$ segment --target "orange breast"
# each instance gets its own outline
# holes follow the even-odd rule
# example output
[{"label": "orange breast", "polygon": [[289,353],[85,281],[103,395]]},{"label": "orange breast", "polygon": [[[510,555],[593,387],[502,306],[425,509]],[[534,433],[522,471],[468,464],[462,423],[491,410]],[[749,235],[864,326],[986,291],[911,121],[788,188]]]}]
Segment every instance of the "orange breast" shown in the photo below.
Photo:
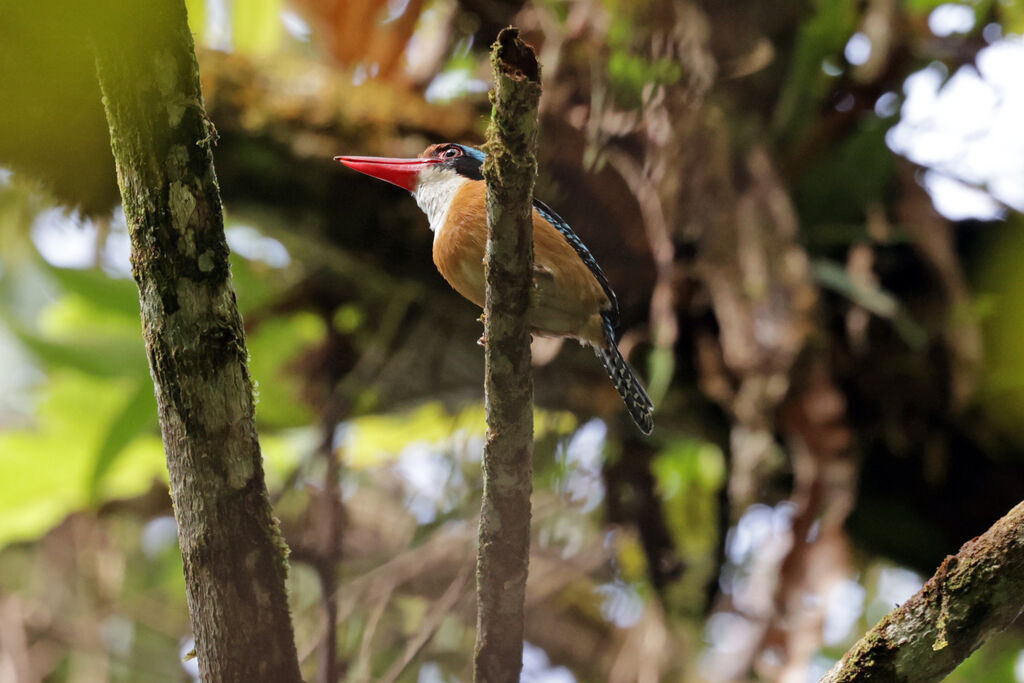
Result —
[{"label": "orange breast", "polygon": [[443,225],[439,226],[433,245],[433,260],[440,273],[457,292],[483,308],[485,286],[483,261],[485,256],[487,235],[485,203],[483,197],[485,190],[484,182],[468,181],[461,186],[453,198]]},{"label": "orange breast", "polygon": [[[535,265],[538,269],[534,299],[530,314],[530,323],[536,334],[574,337],[590,343],[603,344],[604,337],[599,313],[610,304],[598,281],[561,234],[534,210],[533,215]],[[434,262],[442,276],[464,297],[482,307],[484,303],[485,282],[483,261],[486,251],[486,187],[484,181],[469,181],[456,192],[443,225],[435,237],[433,248]]]}]

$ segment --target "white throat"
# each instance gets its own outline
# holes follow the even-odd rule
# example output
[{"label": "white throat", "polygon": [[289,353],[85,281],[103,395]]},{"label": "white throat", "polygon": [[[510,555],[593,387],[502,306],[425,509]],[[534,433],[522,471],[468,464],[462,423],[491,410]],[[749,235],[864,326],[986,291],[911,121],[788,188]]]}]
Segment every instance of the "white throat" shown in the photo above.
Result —
[{"label": "white throat", "polygon": [[443,227],[447,216],[448,210],[458,189],[470,180],[451,171],[434,168],[425,168],[420,174],[418,183],[414,195],[418,205],[427,216],[435,239]]}]

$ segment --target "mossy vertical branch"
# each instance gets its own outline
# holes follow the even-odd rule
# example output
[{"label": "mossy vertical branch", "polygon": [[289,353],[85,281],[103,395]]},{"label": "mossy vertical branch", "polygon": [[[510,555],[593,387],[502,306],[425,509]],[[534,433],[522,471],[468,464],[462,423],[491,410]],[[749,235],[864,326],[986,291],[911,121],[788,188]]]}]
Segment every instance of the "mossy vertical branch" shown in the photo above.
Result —
[{"label": "mossy vertical branch", "polygon": [[485,394],[488,431],[483,460],[483,497],[480,522],[477,570],[477,638],[474,662],[474,679],[480,683],[518,682],[522,664],[525,588],[529,564],[533,444],[533,386],[527,314],[533,277],[532,201],[536,170],[537,109],[541,92],[540,69],[533,49],[519,38],[517,29],[505,28],[491,49],[495,82],[483,173],[487,184],[487,214],[489,233],[487,248],[485,320],[486,352]]},{"label": "mossy vertical branch", "polygon": [[213,129],[205,114],[193,44],[182,0],[111,0],[94,11],[105,23],[91,27],[91,37],[132,247],[133,275],[139,287],[143,333],[155,389],[184,566],[189,612],[203,681],[301,681],[285,588],[287,551],[268,502],[254,418],[254,403],[244,335],[231,281],[220,199],[211,152]]}]

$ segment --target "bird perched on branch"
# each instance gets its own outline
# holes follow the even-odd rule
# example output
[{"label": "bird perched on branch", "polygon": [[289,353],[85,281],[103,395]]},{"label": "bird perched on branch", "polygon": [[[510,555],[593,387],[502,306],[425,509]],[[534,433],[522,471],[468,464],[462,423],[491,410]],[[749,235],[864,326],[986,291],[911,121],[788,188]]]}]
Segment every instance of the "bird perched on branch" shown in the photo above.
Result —
[{"label": "bird perched on branch", "polygon": [[[618,321],[617,299],[598,263],[566,222],[544,203],[533,199],[533,214],[535,289],[527,319],[532,331],[540,336],[571,337],[595,349],[639,430],[648,435],[653,429],[653,403],[617,348],[614,331]],[[427,214],[433,234],[433,259],[440,273],[458,293],[483,308],[485,297],[484,263],[487,239],[486,185],[481,171],[485,153],[469,146],[449,143],[432,145],[417,159],[341,156],[334,159],[355,170],[411,191],[421,209]]]}]

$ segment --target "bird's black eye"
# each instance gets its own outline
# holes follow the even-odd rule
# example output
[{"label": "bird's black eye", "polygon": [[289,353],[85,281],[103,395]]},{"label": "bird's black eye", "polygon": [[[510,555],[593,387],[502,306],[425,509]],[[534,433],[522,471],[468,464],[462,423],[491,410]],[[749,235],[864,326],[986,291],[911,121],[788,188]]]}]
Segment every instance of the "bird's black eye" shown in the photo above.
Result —
[{"label": "bird's black eye", "polygon": [[460,149],[456,147],[450,147],[442,152],[441,157],[445,159],[452,159],[461,156],[462,153]]}]

